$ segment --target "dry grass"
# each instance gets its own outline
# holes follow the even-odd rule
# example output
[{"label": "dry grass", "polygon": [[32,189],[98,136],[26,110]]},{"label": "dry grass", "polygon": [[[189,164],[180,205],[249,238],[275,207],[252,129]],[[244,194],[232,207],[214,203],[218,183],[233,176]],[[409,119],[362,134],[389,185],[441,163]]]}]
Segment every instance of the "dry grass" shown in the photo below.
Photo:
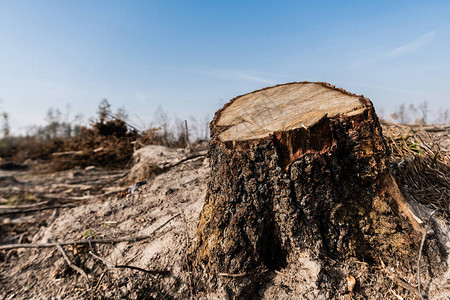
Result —
[{"label": "dry grass", "polygon": [[448,220],[450,216],[450,158],[449,153],[442,149],[440,144],[444,143],[448,143],[448,129],[443,127],[441,131],[435,127],[433,131],[429,131],[424,128],[390,124],[383,127],[385,137],[391,153],[390,161],[395,175],[402,185],[409,196],[418,202],[426,205],[441,214]]}]

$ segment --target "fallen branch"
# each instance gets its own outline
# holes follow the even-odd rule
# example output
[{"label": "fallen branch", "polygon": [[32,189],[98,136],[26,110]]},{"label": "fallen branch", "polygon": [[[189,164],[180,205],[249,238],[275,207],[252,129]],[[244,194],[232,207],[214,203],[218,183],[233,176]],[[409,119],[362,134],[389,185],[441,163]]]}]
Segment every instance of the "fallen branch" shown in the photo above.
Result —
[{"label": "fallen branch", "polygon": [[166,171],[171,168],[175,167],[185,162],[199,157],[203,157],[207,155],[207,151],[205,150],[206,151],[201,151],[187,155],[186,157],[175,163],[165,167],[163,167],[163,170]]},{"label": "fallen branch", "polygon": [[93,185],[81,184],[72,184],[64,183],[61,183],[57,184],[53,184],[50,186],[52,189],[61,188],[73,188],[77,189],[86,190],[94,188],[94,186]]},{"label": "fallen branch", "polygon": [[50,199],[64,200],[73,201],[80,201],[90,199],[95,196],[92,195],[90,196],[83,196],[79,197],[71,196],[62,196],[59,194],[42,194],[44,195],[39,195],[40,197]]},{"label": "fallen branch", "polygon": [[40,202],[31,204],[17,205],[6,205],[0,206],[0,209],[24,209],[36,207],[43,205],[48,204],[49,201],[44,201]]},{"label": "fallen branch", "polygon": [[0,250],[6,250],[22,248],[40,248],[57,247],[57,245],[72,245],[79,244],[77,245],[86,244],[104,244],[124,242],[135,242],[147,239],[153,236],[154,233],[165,226],[171,221],[181,215],[178,213],[156,228],[149,234],[147,235],[132,237],[124,237],[113,239],[83,239],[67,241],[60,242],[54,243],[39,243],[17,244],[9,244],[0,246]]},{"label": "fallen branch", "polygon": [[391,289],[390,290],[390,291],[393,295],[397,297],[397,299],[402,300],[404,300],[404,298],[397,294]]},{"label": "fallen branch", "polygon": [[110,262],[103,258],[95,254],[91,251],[89,251],[89,254],[93,256],[95,258],[99,260],[106,266],[109,268],[111,268],[107,266],[109,265],[115,265],[111,262]]},{"label": "fallen branch", "polygon": [[113,175],[116,177],[112,179],[103,183],[104,185],[109,184],[118,180],[125,177],[129,174],[129,171],[126,172],[122,174],[117,175]]},{"label": "fallen branch", "polygon": [[450,125],[432,125],[414,124],[406,124],[406,126],[419,129],[419,130],[423,130],[429,132],[437,132],[450,131]]},{"label": "fallen branch", "polygon": [[124,177],[128,175],[129,171],[120,171],[117,173],[111,174],[107,173],[105,174],[101,173],[97,175],[96,176],[96,177],[100,177],[100,179],[92,180],[94,179],[76,179],[68,181],[67,180],[67,184],[86,184],[88,181],[91,185],[95,186],[99,186],[97,185],[103,186],[107,185],[112,182],[116,180]]},{"label": "fallen branch", "polygon": [[56,246],[58,250],[59,250],[70,267],[76,271],[83,276],[86,280],[89,286],[90,288],[91,286],[91,284],[88,276],[82,269],[71,263],[71,262],[63,248],[60,244],[57,244]]},{"label": "fallen branch", "polygon": [[106,192],[102,194],[96,195],[91,196],[94,197],[104,197],[117,193],[119,193],[126,190],[123,188],[116,188],[116,189]]},{"label": "fallen branch", "polygon": [[103,197],[108,196],[112,194],[120,192],[124,190],[123,188],[119,188],[117,189],[100,194],[96,195],[88,195],[79,197],[73,196],[62,196],[58,194],[46,194],[42,195],[42,197],[50,199],[66,200],[71,201],[80,201],[93,199],[97,197]]},{"label": "fallen branch", "polygon": [[94,291],[98,291],[97,290],[100,284],[106,273],[106,272],[107,271],[103,272],[95,287],[94,286]]},{"label": "fallen branch", "polygon": [[403,280],[399,278],[393,274],[392,273],[388,273],[387,275],[389,279],[390,279],[403,288],[408,290],[414,294],[418,296],[421,296],[419,290]]},{"label": "fallen branch", "polygon": [[155,274],[166,275],[170,275],[170,273],[169,271],[161,270],[147,270],[139,267],[124,265],[116,265],[99,256],[95,254],[91,251],[89,251],[89,255],[90,254],[95,258],[101,261],[109,269],[113,268],[108,265],[114,266],[114,268],[125,268],[132,269],[155,275]]},{"label": "fallen branch", "polygon": [[63,152],[56,152],[52,153],[52,156],[58,157],[58,156],[75,155],[82,155],[86,152],[80,151],[67,151]]},{"label": "fallen branch", "polygon": [[33,212],[37,212],[41,211],[46,210],[61,208],[70,208],[75,206],[70,204],[68,205],[59,205],[42,207],[38,208],[24,209],[20,209],[12,210],[4,212],[0,212],[0,216],[15,214],[29,213]]},{"label": "fallen branch", "polygon": [[115,268],[124,268],[136,270],[144,272],[148,274],[157,275],[170,275],[171,273],[170,271],[162,270],[147,270],[139,267],[124,265],[115,265]]}]

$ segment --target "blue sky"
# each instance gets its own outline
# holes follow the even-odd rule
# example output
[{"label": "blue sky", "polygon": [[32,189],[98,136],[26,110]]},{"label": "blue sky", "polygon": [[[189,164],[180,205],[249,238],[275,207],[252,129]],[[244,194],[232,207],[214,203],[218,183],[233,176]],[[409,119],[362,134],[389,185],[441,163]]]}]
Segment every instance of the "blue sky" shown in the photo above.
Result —
[{"label": "blue sky", "polygon": [[45,123],[46,112],[51,107],[63,110],[69,103],[74,114],[80,112],[87,118],[94,115],[100,100],[106,97],[115,109],[124,105],[133,120],[136,115],[147,124],[153,120],[155,110],[161,105],[171,116],[180,118],[212,116],[223,103],[240,94],[274,84],[295,81],[326,81],[355,93],[363,94],[373,101],[378,111],[388,114],[402,103],[415,104],[427,101],[432,110],[450,109],[450,1],[193,1],[56,1],[11,1],[1,0],[0,6],[0,110],[9,113],[13,132],[23,132],[28,125]]}]

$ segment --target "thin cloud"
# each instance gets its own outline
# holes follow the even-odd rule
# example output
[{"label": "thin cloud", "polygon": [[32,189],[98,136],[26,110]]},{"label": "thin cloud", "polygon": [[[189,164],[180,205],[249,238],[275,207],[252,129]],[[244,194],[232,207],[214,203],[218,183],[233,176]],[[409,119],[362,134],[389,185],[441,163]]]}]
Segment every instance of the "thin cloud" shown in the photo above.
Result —
[{"label": "thin cloud", "polygon": [[270,84],[275,84],[275,82],[274,81],[259,77],[244,73],[238,73],[237,76],[243,78],[243,79],[247,79],[253,81]]},{"label": "thin cloud", "polygon": [[258,74],[254,75],[247,72],[242,71],[238,70],[231,70],[222,69],[218,70],[215,70],[211,72],[208,72],[209,75],[225,79],[236,80],[243,80],[241,79],[252,81],[268,84],[273,84],[277,83],[273,81],[266,78],[264,78]]},{"label": "thin cloud", "polygon": [[432,31],[423,35],[416,39],[411,42],[396,48],[390,51],[385,57],[387,58],[391,58],[399,56],[412,51],[421,47],[433,40],[437,33],[437,31]]}]

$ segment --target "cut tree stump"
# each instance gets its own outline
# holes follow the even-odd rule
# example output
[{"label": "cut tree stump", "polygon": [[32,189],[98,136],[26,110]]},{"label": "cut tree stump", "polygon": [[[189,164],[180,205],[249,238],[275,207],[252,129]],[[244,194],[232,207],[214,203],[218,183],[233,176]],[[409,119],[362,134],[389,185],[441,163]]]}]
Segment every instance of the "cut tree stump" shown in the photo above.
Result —
[{"label": "cut tree stump", "polygon": [[[380,257],[387,264],[398,255],[417,257],[416,246],[422,222],[408,207],[388,168],[388,155],[380,124],[370,100],[325,83],[299,82],[270,87],[234,98],[216,113],[210,126],[211,134],[209,155],[211,171],[205,203],[200,216],[192,264],[226,285],[230,297],[246,298],[253,294],[260,275],[272,270],[278,270],[296,262],[301,254],[308,250],[314,257],[341,260],[353,257],[365,262],[379,262]],[[243,280],[238,284],[231,282],[238,279]]]}]

